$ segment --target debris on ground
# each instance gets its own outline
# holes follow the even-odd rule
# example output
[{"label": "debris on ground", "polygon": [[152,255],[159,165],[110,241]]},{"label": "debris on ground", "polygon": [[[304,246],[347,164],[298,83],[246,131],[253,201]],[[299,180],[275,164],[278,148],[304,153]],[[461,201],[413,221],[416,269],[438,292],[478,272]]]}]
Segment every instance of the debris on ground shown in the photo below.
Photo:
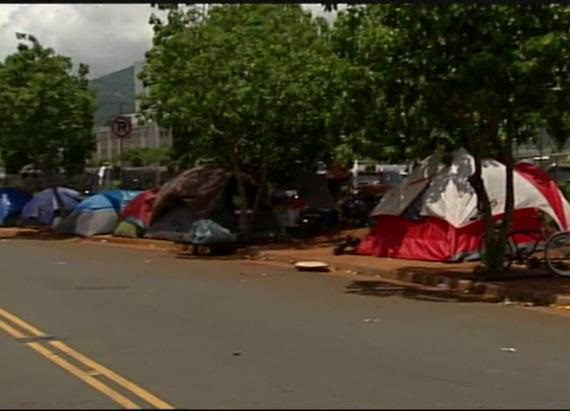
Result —
[{"label": "debris on ground", "polygon": [[63,261],[59,261],[54,264],[59,265],[65,265],[68,263]]},{"label": "debris on ground", "polygon": [[153,260],[146,259],[148,260],[144,260],[144,263],[149,263]]},{"label": "debris on ground", "polygon": [[502,346],[501,351],[506,352],[516,353],[518,350],[516,348],[512,347],[503,347]]},{"label": "debris on ground", "polygon": [[318,261],[302,261],[295,263],[294,266],[297,270],[302,271],[311,271],[326,272],[330,271],[329,269],[329,265],[326,263]]},{"label": "debris on ground", "polygon": [[240,352],[233,352],[232,355],[235,356],[240,356],[243,354]]},{"label": "debris on ground", "polygon": [[362,320],[363,322],[368,323],[373,323],[381,321],[377,318],[366,318]]}]

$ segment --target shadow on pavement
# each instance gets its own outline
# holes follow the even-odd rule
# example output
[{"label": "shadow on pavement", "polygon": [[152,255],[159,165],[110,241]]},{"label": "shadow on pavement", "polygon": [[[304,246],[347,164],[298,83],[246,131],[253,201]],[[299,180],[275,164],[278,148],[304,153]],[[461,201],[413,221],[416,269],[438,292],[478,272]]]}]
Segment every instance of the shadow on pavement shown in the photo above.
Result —
[{"label": "shadow on pavement", "polygon": [[395,271],[399,273],[409,273],[411,272],[417,275],[436,276],[441,276],[462,279],[474,280],[476,277],[473,270],[476,264],[468,265],[463,264],[458,266],[454,266],[450,264],[442,264],[442,266],[433,267],[425,266],[405,266],[397,268]]},{"label": "shadow on pavement", "polygon": [[475,302],[469,298],[462,298],[456,295],[452,295],[444,290],[440,291],[433,291],[422,289],[412,289],[401,286],[397,286],[379,281],[366,281],[354,281],[346,287],[346,293],[351,294],[367,296],[386,297],[397,296],[417,300],[437,302]]}]

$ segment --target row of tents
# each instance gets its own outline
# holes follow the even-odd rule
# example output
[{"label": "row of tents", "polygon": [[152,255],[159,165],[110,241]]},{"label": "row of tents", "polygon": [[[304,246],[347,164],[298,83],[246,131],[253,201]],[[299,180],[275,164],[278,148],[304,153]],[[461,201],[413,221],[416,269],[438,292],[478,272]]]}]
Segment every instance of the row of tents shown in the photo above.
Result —
[{"label": "row of tents", "polygon": [[[84,198],[77,192],[68,188],[60,187],[48,188],[33,196],[21,190],[13,188],[0,188],[0,225],[16,224],[23,225],[39,225],[50,226],[56,233],[71,234],[86,237],[103,234],[131,237],[143,237],[176,241],[185,238],[195,221],[210,220],[231,231],[235,231],[236,225],[235,208],[232,201],[237,191],[235,180],[230,172],[224,169],[210,166],[200,166],[185,171],[159,188],[155,188],[145,191],[109,190]],[[278,221],[272,217],[271,213],[262,213],[255,227],[259,231],[271,231],[277,233],[279,229]],[[255,194],[255,183],[248,177],[244,176],[248,193],[252,198]]]},{"label": "row of tents", "polygon": [[[105,191],[84,199],[72,190],[61,188],[45,190],[33,196],[15,189],[0,189],[0,225],[18,216],[22,222],[50,225],[58,232],[87,236],[113,233],[119,236],[156,238],[176,241],[184,238],[196,221],[213,221],[232,232],[236,231],[237,218],[231,201],[237,190],[235,181],[229,171],[209,166],[202,166],[185,171],[161,187],[142,192],[117,190]],[[468,180],[475,168],[473,157],[464,149],[454,153],[450,163],[435,154],[420,162],[401,184],[386,193],[371,214],[375,222],[370,231],[357,248],[356,254],[384,257],[447,262],[454,262],[477,259],[484,225],[477,206],[477,197]],[[556,183],[539,167],[525,163],[518,163],[514,170],[515,209],[513,219],[513,230],[540,230],[545,223],[539,213],[547,214],[561,231],[570,228],[570,205]],[[483,162],[482,178],[491,202],[493,216],[499,220],[503,215],[506,198],[506,167],[496,160],[488,159]],[[256,218],[254,232],[279,232],[279,224],[271,210]],[[255,183],[244,176],[248,188],[248,195],[255,196]]]}]

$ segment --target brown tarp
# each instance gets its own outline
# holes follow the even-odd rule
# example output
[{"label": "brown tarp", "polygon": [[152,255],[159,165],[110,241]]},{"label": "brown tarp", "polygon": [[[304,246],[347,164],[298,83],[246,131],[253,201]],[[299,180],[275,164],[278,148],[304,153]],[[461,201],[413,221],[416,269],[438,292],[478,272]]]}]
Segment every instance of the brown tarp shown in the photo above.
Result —
[{"label": "brown tarp", "polygon": [[161,215],[168,210],[180,204],[183,199],[191,210],[191,214],[197,219],[202,219],[207,218],[218,205],[220,201],[227,183],[231,176],[230,172],[226,170],[206,165],[193,168],[183,172],[162,186],[158,193],[152,209],[152,213],[151,222],[153,222]]}]

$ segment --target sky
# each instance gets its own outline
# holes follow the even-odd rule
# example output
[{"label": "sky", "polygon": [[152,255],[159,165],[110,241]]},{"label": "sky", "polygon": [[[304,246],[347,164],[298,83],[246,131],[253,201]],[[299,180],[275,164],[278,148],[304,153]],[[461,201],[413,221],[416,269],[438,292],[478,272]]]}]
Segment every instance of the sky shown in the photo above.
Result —
[{"label": "sky", "polygon": [[[16,32],[32,34],[45,46],[54,48],[57,53],[72,57],[74,64],[85,63],[90,66],[90,77],[94,78],[130,66],[133,62],[143,60],[144,54],[151,46],[152,30],[148,22],[152,10],[150,4],[0,4],[0,60],[16,51],[17,41],[15,37]],[[319,4],[303,5],[314,13],[331,18],[330,14],[324,12]]]}]

